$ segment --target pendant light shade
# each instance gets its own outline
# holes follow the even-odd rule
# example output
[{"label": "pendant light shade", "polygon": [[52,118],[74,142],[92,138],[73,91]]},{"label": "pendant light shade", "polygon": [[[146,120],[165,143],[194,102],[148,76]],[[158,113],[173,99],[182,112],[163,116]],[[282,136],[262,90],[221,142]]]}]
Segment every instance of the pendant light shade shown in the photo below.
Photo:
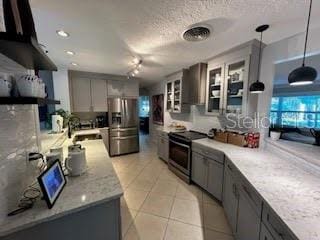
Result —
[{"label": "pendant light shade", "polygon": [[312,5],[312,0],[310,0],[309,12],[307,25],[305,41],[304,52],[302,66],[294,70],[289,74],[288,79],[289,84],[293,86],[301,85],[305,85],[312,84],[315,80],[317,77],[317,70],[309,66],[305,66],[306,48],[307,48],[308,36],[310,21]]},{"label": "pendant light shade", "polygon": [[315,80],[317,76],[317,72],[314,68],[307,66],[303,66],[294,70],[289,74],[288,79],[289,84],[293,86],[301,85],[305,85],[312,84],[314,80]]},{"label": "pendant light shade", "polygon": [[264,91],[265,87],[263,83],[259,81],[255,81],[257,82],[252,83],[250,87],[250,93],[262,93]]},{"label": "pendant light shade", "polygon": [[257,32],[261,33],[260,38],[259,56],[258,70],[257,74],[257,78],[256,82],[255,82],[251,84],[249,89],[250,93],[252,93],[256,94],[261,93],[264,91],[265,87],[264,83],[260,82],[259,79],[260,74],[261,60],[262,42],[262,33],[268,29],[269,27],[269,25],[262,25],[256,28],[256,32]]}]

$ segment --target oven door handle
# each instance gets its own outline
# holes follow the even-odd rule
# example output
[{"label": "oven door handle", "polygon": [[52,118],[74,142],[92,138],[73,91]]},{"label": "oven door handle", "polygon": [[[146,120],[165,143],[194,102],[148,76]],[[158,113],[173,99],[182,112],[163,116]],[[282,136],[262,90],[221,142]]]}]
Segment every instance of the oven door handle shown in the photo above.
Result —
[{"label": "oven door handle", "polygon": [[190,149],[190,145],[189,147],[188,145],[177,142],[171,139],[169,139],[169,142],[171,142],[177,145],[188,148],[189,149]]}]

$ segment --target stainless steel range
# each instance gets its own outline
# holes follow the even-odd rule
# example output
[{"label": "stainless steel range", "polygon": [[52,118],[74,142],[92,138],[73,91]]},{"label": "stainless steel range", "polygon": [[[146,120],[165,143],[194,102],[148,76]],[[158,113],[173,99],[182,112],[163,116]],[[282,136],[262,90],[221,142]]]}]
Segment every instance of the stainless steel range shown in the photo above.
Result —
[{"label": "stainless steel range", "polygon": [[194,131],[186,131],[178,133],[170,132],[169,135],[169,161],[168,163],[169,169],[186,182],[190,183],[191,177],[191,172],[192,150],[192,140],[198,140],[196,139],[206,138],[207,136],[206,134]]}]

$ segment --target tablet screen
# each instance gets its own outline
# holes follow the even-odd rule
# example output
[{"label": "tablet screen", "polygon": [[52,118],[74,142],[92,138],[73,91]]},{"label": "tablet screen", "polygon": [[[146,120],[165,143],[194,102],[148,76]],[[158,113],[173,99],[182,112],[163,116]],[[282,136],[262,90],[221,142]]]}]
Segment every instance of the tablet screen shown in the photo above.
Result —
[{"label": "tablet screen", "polygon": [[60,161],[55,161],[39,178],[39,182],[43,192],[45,200],[47,201],[49,208],[51,208],[58,197],[64,186],[66,182],[63,173],[61,166],[59,162]]}]

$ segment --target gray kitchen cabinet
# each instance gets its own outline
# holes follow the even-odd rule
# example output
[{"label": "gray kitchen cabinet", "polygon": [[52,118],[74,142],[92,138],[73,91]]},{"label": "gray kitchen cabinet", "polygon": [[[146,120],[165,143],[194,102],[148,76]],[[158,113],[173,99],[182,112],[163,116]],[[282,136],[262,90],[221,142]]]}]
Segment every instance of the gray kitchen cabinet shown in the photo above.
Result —
[{"label": "gray kitchen cabinet", "polygon": [[237,220],[238,202],[239,196],[235,178],[233,175],[235,170],[229,163],[226,163],[224,172],[223,199],[222,203],[228,220],[233,233],[235,234],[237,229]]},{"label": "gray kitchen cabinet", "polygon": [[271,234],[268,230],[263,223],[261,224],[260,239],[258,240],[275,240]]},{"label": "gray kitchen cabinet", "polygon": [[168,135],[166,133],[162,132],[161,131],[158,137],[158,145],[157,147],[158,157],[167,162],[168,162],[169,158],[169,144]]},{"label": "gray kitchen cabinet", "polygon": [[139,96],[139,85],[137,81],[129,80],[130,81],[126,81],[124,85],[123,92],[123,96],[128,97],[138,98]]},{"label": "gray kitchen cabinet", "polygon": [[110,80],[108,80],[108,96],[113,97],[118,97],[123,95],[123,91],[124,85],[122,81]]},{"label": "gray kitchen cabinet", "polygon": [[254,204],[253,204],[249,194],[241,188],[239,192],[238,215],[237,224],[236,239],[239,240],[259,240],[260,226],[260,216],[257,215]]},{"label": "gray kitchen cabinet", "polygon": [[92,111],[95,112],[106,112],[108,111],[107,98],[108,97],[107,92],[107,81],[98,79],[92,79],[91,82],[91,89],[92,107]]},{"label": "gray kitchen cabinet", "polygon": [[206,115],[233,114],[248,116],[252,116],[257,110],[257,95],[248,93],[250,84],[257,80],[258,63],[259,41],[253,40],[218,55],[219,56],[214,57],[208,61],[206,88]]},{"label": "gray kitchen cabinet", "polygon": [[96,79],[92,79],[85,77],[75,77],[70,80],[71,86],[71,93],[72,111],[75,112],[108,112],[107,99],[107,85],[106,80]]},{"label": "gray kitchen cabinet", "polygon": [[208,173],[207,166],[207,160],[201,155],[195,152],[193,152],[192,155],[192,178],[193,182],[194,182],[200,186],[205,189],[207,188],[207,171]]},{"label": "gray kitchen cabinet", "polygon": [[[195,146],[194,150],[196,150],[192,152],[192,172],[191,177],[192,181],[214,196],[217,199],[221,201],[222,199],[223,177],[223,157],[220,156],[220,152],[217,152],[217,155],[213,155],[212,152],[208,152],[198,146]],[[218,159],[218,161],[215,160]]]},{"label": "gray kitchen cabinet", "polygon": [[138,82],[134,80],[122,81],[113,80],[109,80],[108,83],[108,96],[115,97],[123,97],[138,98],[139,96],[139,84]]},{"label": "gray kitchen cabinet", "polygon": [[71,89],[72,95],[71,93],[72,101],[72,111],[75,112],[90,112],[91,110],[92,105],[91,96],[91,92],[90,79],[86,78],[73,78],[71,82]]},{"label": "gray kitchen cabinet", "polygon": [[223,164],[219,163],[214,160],[208,160],[208,170],[207,183],[208,183],[207,187],[207,191],[217,198],[217,199],[221,201],[222,199],[223,178]]}]

